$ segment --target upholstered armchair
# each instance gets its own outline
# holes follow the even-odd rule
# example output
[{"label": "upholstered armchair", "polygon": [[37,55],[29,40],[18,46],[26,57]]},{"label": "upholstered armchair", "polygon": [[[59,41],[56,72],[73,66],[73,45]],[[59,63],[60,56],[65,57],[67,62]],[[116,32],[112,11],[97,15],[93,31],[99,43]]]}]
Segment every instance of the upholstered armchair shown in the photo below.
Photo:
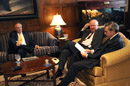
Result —
[{"label": "upholstered armchair", "polygon": [[[124,37],[123,36],[123,40],[125,44],[125,47],[119,50],[105,54],[101,56],[100,61],[100,66],[97,66],[92,69],[91,69],[84,71],[79,72],[79,74],[77,76],[78,79],[88,86],[130,86],[130,40]],[[75,42],[79,40],[79,39],[73,41],[75,41]]]}]

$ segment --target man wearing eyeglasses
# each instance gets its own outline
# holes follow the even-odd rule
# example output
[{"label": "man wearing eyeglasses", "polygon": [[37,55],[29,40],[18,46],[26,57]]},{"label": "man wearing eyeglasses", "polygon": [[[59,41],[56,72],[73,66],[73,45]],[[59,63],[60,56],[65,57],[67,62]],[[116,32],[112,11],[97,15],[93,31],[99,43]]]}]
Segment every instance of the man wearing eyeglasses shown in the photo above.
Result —
[{"label": "man wearing eyeglasses", "polygon": [[105,24],[105,28],[104,33],[109,39],[105,42],[98,48],[92,53],[91,54],[91,49],[86,49],[86,52],[81,52],[81,56],[76,57],[78,56],[76,56],[71,58],[70,63],[72,64],[68,70],[68,73],[67,74],[58,86],[68,86],[69,83],[73,81],[74,81],[75,78],[79,71],[80,72],[82,70],[92,69],[95,66],[99,66],[100,64],[100,59],[101,55],[120,49],[124,47],[124,44],[122,39],[118,32],[119,32],[119,25],[117,23],[113,22],[109,22]]},{"label": "man wearing eyeglasses", "polygon": [[[98,26],[98,21],[94,19],[92,20],[91,20],[89,24],[88,24],[90,28],[90,30],[85,33],[84,34],[79,42],[78,42],[83,48],[88,49],[92,49],[91,52],[92,54],[94,50],[98,48],[102,41],[104,35],[103,34],[104,30],[103,29],[99,29]],[[66,62],[68,56],[75,57],[75,56],[77,57],[79,56],[80,58],[81,54],[80,52],[75,46],[76,43],[71,41],[69,41],[64,45],[63,46],[60,51],[61,51],[59,59],[60,60],[59,65],[58,71],[56,73],[56,78],[60,76],[62,76],[62,72],[64,68],[64,66]],[[88,26],[86,24],[84,28]]]}]

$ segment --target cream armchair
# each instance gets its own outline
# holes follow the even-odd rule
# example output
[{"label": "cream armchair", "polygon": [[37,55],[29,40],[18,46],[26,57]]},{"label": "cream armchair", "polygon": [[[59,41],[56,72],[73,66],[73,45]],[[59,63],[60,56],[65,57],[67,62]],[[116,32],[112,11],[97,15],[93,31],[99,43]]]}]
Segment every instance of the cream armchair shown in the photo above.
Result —
[{"label": "cream armchair", "polygon": [[[101,56],[100,61],[100,66],[97,66],[92,69],[87,70],[85,71],[81,71],[77,76],[77,78],[83,82],[88,86],[130,86],[130,40],[126,39],[128,38],[123,37],[123,40],[125,44],[125,47],[119,50],[105,54]],[[77,41],[75,40],[74,40],[75,42]]]}]

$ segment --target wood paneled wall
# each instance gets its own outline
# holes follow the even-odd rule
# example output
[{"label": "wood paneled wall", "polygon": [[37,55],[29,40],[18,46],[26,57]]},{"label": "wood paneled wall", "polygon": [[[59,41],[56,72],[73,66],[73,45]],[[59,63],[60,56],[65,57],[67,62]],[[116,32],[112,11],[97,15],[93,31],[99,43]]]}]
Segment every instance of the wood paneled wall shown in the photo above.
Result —
[{"label": "wood paneled wall", "polygon": [[29,19],[22,19],[2,21],[0,21],[0,33],[2,33],[11,32],[14,28],[15,23],[19,22],[23,24],[23,30],[26,31],[42,31],[47,32],[45,31],[49,32],[55,36],[54,31],[55,26],[54,28],[54,26],[50,26],[50,24],[52,20],[53,16],[57,13],[62,15],[63,20],[68,24],[64,26],[61,26],[63,30],[63,32],[67,33],[68,35],[69,33],[69,39],[73,39],[77,37],[78,32],[80,29],[78,25],[78,11],[77,0],[38,0],[39,4],[38,2],[39,8],[39,18]]},{"label": "wood paneled wall", "polygon": [[[73,39],[77,37],[77,35],[81,28],[79,27],[78,22],[79,24],[78,17],[78,9],[77,0],[38,0],[39,4],[38,2],[39,8],[39,18],[31,19],[24,19],[18,20],[20,19],[14,20],[0,21],[0,33],[2,33],[11,32],[14,28],[15,23],[20,22],[23,24],[23,30],[28,31],[42,31],[47,32],[45,31],[49,32],[55,36],[54,32],[54,28],[56,27],[53,26],[48,25],[51,23],[53,17],[56,13],[61,14],[61,15],[63,19],[67,24],[68,25],[62,26],[64,32],[68,34],[69,34],[69,39]],[[127,23],[127,27],[129,27],[130,21],[130,16],[129,18],[130,12],[130,5],[129,7],[129,13],[128,11],[126,17]]]},{"label": "wood paneled wall", "polygon": [[63,30],[63,32],[67,33],[68,35],[69,33],[69,39],[73,39],[73,38],[77,37],[77,34],[79,30],[78,21],[78,10],[77,1],[75,0],[40,0],[44,3],[41,4],[43,4],[41,8],[43,8],[40,10],[42,10],[40,14],[42,16],[43,16],[41,20],[40,18],[40,22],[42,26],[41,29],[42,27],[41,31],[44,31],[52,33],[54,35],[55,35],[54,32],[55,25],[54,27],[52,26],[50,26],[50,24],[54,15],[58,13],[59,14],[61,15],[63,19],[66,23],[68,25],[62,26],[61,26]]}]

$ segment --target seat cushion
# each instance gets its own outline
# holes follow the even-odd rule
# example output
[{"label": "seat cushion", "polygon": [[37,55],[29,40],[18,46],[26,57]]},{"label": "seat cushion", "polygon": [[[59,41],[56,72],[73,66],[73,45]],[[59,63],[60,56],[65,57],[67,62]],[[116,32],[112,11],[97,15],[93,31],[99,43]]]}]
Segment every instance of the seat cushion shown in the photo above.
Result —
[{"label": "seat cushion", "polygon": [[99,76],[97,77],[102,76],[103,76],[103,72],[102,67],[97,66],[92,69],[90,69],[86,70],[86,72],[94,76]]},{"label": "seat cushion", "polygon": [[96,75],[96,77],[90,74],[86,73],[86,71],[82,71],[78,73],[77,78],[78,78],[83,82],[89,86],[88,84],[90,83],[87,81],[91,81],[94,85],[101,84],[105,82],[104,80],[104,76],[101,76],[97,77]]},{"label": "seat cushion", "polygon": [[36,49],[34,49],[34,51],[33,55],[35,56],[39,56],[48,55],[55,53],[59,50],[58,46],[42,46],[42,48]]},{"label": "seat cushion", "polygon": [[7,52],[0,52],[0,62],[2,63],[8,61],[7,56]]}]

